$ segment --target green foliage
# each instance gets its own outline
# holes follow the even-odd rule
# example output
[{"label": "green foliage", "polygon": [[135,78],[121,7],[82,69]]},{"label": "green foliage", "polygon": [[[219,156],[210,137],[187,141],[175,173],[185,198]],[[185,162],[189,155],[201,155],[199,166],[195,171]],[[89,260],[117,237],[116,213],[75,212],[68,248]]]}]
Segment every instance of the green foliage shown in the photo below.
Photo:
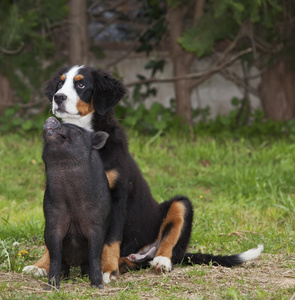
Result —
[{"label": "green foliage", "polygon": [[214,49],[215,42],[222,39],[227,38],[233,38],[238,29],[238,27],[233,19],[228,17],[228,15],[223,15],[218,18],[215,17],[213,13],[207,13],[200,20],[197,26],[186,31],[183,35],[178,41],[186,50],[191,52],[195,52],[199,58],[212,53]]},{"label": "green foliage", "polygon": [[[140,131],[153,134],[167,129],[172,127],[176,129],[181,124],[181,120],[176,118],[173,112],[174,108],[173,98],[171,101],[171,108],[166,108],[161,104],[155,101],[148,110],[144,104],[145,100],[149,97],[156,97],[157,93],[157,89],[147,82],[148,83],[138,84],[134,88],[131,100],[123,99],[121,105],[119,105],[115,108],[116,116],[126,127],[136,128]],[[151,70],[151,76],[153,77],[158,72],[162,72],[166,62],[163,58],[158,60],[152,58],[145,66],[145,70]],[[143,81],[147,78],[140,74],[137,74],[138,79]]]},{"label": "green foliage", "polygon": [[14,106],[16,107],[10,107],[4,110],[3,114],[0,117],[0,121],[1,127],[0,127],[2,132],[7,132],[13,128],[21,126],[22,121],[21,118],[14,118],[19,109],[19,106]]},{"label": "green foliage", "polygon": [[158,60],[152,59],[145,65],[145,69],[149,70],[149,68],[152,72],[151,76],[154,77],[154,76],[158,71],[163,72],[164,66],[165,68],[166,61],[164,59],[160,59]]},{"label": "green foliage", "polygon": [[5,109],[2,115],[0,115],[0,133],[17,132],[20,134],[25,134],[29,133],[36,132],[40,133],[43,127],[45,121],[50,115],[49,111],[45,111],[34,116],[31,115],[26,117],[26,115],[21,112],[19,105],[15,105]]},{"label": "green foliage", "polygon": [[[31,237],[37,234],[38,238],[43,244],[43,238],[41,238],[43,232],[43,228],[44,224],[42,224],[42,229],[34,224],[38,228],[38,232],[36,234],[34,227],[29,228],[25,226],[21,226],[28,231],[20,230],[18,234],[16,230],[12,231],[10,237],[6,237],[2,236],[3,239],[0,238],[0,269],[7,272],[16,272],[20,273],[25,265],[25,262],[28,261],[33,260],[36,254],[29,244],[33,243],[36,244],[37,240]],[[14,224],[13,229],[20,228],[20,224]],[[28,239],[24,238],[28,237]]]},{"label": "green foliage", "polygon": [[[149,96],[156,97],[157,93],[157,89],[151,86],[151,83],[145,82],[147,83],[140,83],[135,86],[132,97],[132,103],[129,103],[125,102],[125,105],[129,105],[131,104],[135,106],[139,103],[143,103]],[[151,76],[153,77],[158,71],[162,72],[165,65],[166,61],[163,59],[158,60],[152,59],[145,65],[145,69],[147,70],[151,70]],[[143,75],[137,73],[137,78],[141,81],[143,81],[147,78]]]},{"label": "green foliage", "polygon": [[[5,240],[0,240],[0,266],[4,271],[9,272],[13,271],[20,272],[24,266],[24,260],[18,259],[18,255],[20,258],[26,256],[28,252],[22,252],[18,251],[18,246],[14,246],[14,244],[10,243],[9,243]],[[24,254],[23,256],[21,255]]]},{"label": "green foliage", "polygon": [[147,55],[161,42],[162,38],[166,31],[165,18],[165,11],[163,7],[159,1],[151,0],[146,0],[143,5],[144,16],[147,20],[150,25],[146,31],[140,36],[139,40],[140,44],[136,50],[138,52],[146,52]]},{"label": "green foliage", "polygon": [[[244,22],[250,20],[257,28],[256,32],[260,35],[261,38],[270,41],[277,40],[281,33],[278,29],[277,24],[283,17],[283,4],[278,0],[260,0],[262,1],[251,0],[246,2],[242,0],[212,0],[207,2],[205,12],[199,21],[196,27],[188,29],[179,40],[179,42],[186,51],[195,52],[198,57],[202,57],[213,53],[215,43],[223,39],[234,39],[238,31]],[[279,39],[284,39],[283,36]]]},{"label": "green foliage", "polygon": [[[42,0],[37,2],[33,0],[24,0],[14,1],[4,0],[0,2],[0,17],[1,21],[0,32],[0,48],[5,50],[0,52],[0,63],[1,73],[8,78],[20,102],[25,103],[32,101],[32,97],[36,98],[43,95],[42,86],[48,77],[61,63],[62,57],[59,57],[59,61],[55,61],[48,59],[53,57],[55,49],[51,38],[52,36],[51,31],[53,26],[57,26],[67,15],[68,10],[66,0],[56,0],[50,1]],[[17,51],[13,54],[6,54],[7,51]],[[47,62],[47,68],[44,63],[45,59]]]},{"label": "green foliage", "polygon": [[[42,45],[39,45],[39,42],[46,40],[46,34],[51,28],[49,27],[65,18],[68,11],[65,0],[60,1],[58,0],[49,1],[43,0],[36,5],[36,1],[32,0],[20,0],[16,2],[12,2],[8,0],[2,0],[0,6],[1,25],[0,44],[3,48],[14,50],[14,48],[18,48],[19,44],[23,42],[28,44],[30,46],[41,47],[37,49],[39,50],[43,48],[46,50],[46,46]],[[33,47],[29,50],[34,51]],[[41,33],[43,29],[44,34]]]},{"label": "green foliage", "polygon": [[280,138],[285,138],[295,142],[295,120],[283,121],[275,121],[265,118],[263,111],[259,110],[256,110],[250,113],[249,119],[249,123],[243,124],[237,118],[239,111],[238,109],[234,109],[227,115],[220,115],[213,119],[209,118],[210,114],[206,114],[209,116],[202,119],[194,125],[194,130],[197,135],[208,135],[216,137],[233,137],[238,138],[242,136],[250,139],[259,141],[267,137],[271,139]]},{"label": "green foliage", "polygon": [[[228,115],[218,115],[214,120],[210,115],[210,107],[193,109],[193,115],[194,123],[193,130],[196,136],[212,136],[216,138],[232,137],[236,138],[245,137],[258,142],[266,137],[270,139],[285,138],[291,141],[295,141],[295,120],[283,121],[275,121],[265,118],[264,112],[258,109],[250,112],[248,116],[240,109],[244,99],[233,98],[232,101],[233,108]],[[182,131],[187,134],[191,132],[188,127],[183,126],[182,119],[175,115],[174,108],[173,99],[171,99],[171,104],[169,108],[165,107],[161,104],[156,102],[148,109],[143,103],[144,99],[149,96],[149,92],[141,93],[135,89],[135,93],[137,96],[137,100],[130,103],[126,99],[123,105],[118,105],[115,110],[116,116],[125,127],[133,129],[146,134],[155,134],[161,130],[161,133],[176,132]]]},{"label": "green foliage", "polygon": [[150,109],[147,109],[143,103],[137,105],[135,109],[134,106],[129,104],[125,105],[117,106],[115,111],[116,113],[116,117],[121,120],[121,124],[127,127],[136,129],[141,132],[144,132],[148,134],[153,134],[159,131],[164,131],[173,128],[177,130],[181,123],[175,116],[173,112],[168,108],[166,108],[161,104],[157,102],[154,102]]}]

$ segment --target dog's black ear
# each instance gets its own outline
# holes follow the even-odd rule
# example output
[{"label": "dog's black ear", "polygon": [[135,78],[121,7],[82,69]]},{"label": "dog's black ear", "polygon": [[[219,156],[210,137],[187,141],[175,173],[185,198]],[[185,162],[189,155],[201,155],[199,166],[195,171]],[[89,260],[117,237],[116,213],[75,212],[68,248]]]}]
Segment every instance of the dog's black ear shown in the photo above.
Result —
[{"label": "dog's black ear", "polygon": [[102,70],[93,70],[94,83],[93,106],[95,111],[100,115],[104,115],[107,111],[113,107],[120,101],[127,91],[124,85],[117,79],[108,73]]},{"label": "dog's black ear", "polygon": [[104,146],[109,136],[109,134],[103,131],[99,131],[94,133],[93,132],[92,139],[92,148],[95,149],[99,150],[100,149]]},{"label": "dog's black ear", "polygon": [[59,83],[61,75],[62,75],[70,68],[66,67],[61,67],[52,77],[52,79],[48,80],[45,85],[45,94],[48,98],[51,102],[53,98],[53,97],[57,90],[57,84]]}]

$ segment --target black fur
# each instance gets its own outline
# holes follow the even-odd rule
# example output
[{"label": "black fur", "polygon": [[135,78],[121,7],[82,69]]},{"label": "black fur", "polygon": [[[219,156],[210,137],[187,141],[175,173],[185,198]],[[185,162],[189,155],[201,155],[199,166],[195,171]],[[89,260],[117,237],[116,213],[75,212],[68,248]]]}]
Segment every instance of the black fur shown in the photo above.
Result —
[{"label": "black fur", "polygon": [[241,259],[240,254],[225,256],[216,255],[216,256],[210,254],[196,253],[186,253],[183,258],[182,263],[185,264],[204,264],[208,265],[211,264],[215,266],[221,265],[220,266],[230,267],[241,264],[245,261]]},{"label": "black fur", "polygon": [[[126,93],[126,90],[119,80],[116,79],[108,73],[102,70],[98,70],[92,69],[92,74],[94,79],[94,83],[93,104],[94,108],[97,113],[102,116],[119,102]],[[96,101],[97,98],[100,101]]]},{"label": "black fur", "polygon": [[46,172],[46,188],[44,198],[44,212],[46,224],[44,233],[45,241],[50,253],[50,269],[48,282],[59,289],[61,270],[68,276],[70,266],[81,266],[82,274],[89,273],[91,285],[102,288],[103,286],[101,270],[101,255],[107,232],[111,207],[111,201],[108,184],[98,150],[105,144],[108,135],[102,132],[92,133],[72,124],[60,124],[55,118],[51,117],[44,124],[44,143],[43,156]]},{"label": "black fur", "polygon": [[54,94],[57,92],[58,88],[58,84],[61,80],[60,77],[70,68],[66,67],[62,67],[55,73],[52,79],[46,82],[45,87],[45,94],[51,102],[53,99]]},{"label": "black fur", "polygon": [[128,151],[127,139],[124,130],[113,116],[113,111],[111,110],[102,116],[94,112],[93,123],[93,127],[94,131],[103,130],[109,134],[109,138],[104,148],[100,150],[101,157],[103,161],[105,170],[118,169],[120,176],[115,188],[111,190],[113,204],[112,209],[112,217],[110,225],[110,232],[112,233],[109,237],[108,244],[117,241],[121,241],[121,256],[127,256],[132,253],[136,252],[142,247],[155,241],[158,235],[159,229],[173,201],[179,201],[184,202],[187,209],[185,223],[185,229],[182,234],[183,245],[179,245],[178,250],[174,252],[176,256],[172,258],[172,261],[181,260],[184,254],[190,238],[193,211],[191,203],[186,197],[178,196],[173,198],[169,201],[159,204],[152,196],[148,185],[135,162]]},{"label": "black fur", "polygon": [[[131,156],[128,149],[127,138],[124,130],[115,118],[112,107],[124,96],[126,90],[122,83],[117,79],[101,70],[95,71],[87,66],[84,71],[92,74],[92,79],[88,76],[94,86],[93,91],[93,106],[95,110],[92,116],[92,128],[94,132],[100,131],[104,131],[108,133],[109,137],[104,147],[99,151],[102,159],[105,171],[118,170],[119,177],[115,185],[111,190],[112,207],[109,232],[106,242],[109,245],[115,242],[120,242],[120,253],[121,257],[126,257],[133,253],[137,253],[142,247],[154,243],[158,236],[162,224],[172,204],[179,201],[185,208],[184,223],[178,241],[174,246],[171,259],[173,263],[180,263],[184,260],[187,263],[209,263],[209,259],[200,259],[201,253],[194,257],[190,254],[185,254],[190,238],[193,218],[193,208],[189,199],[183,196],[176,196],[165,202],[160,204],[152,197],[149,187],[142,175],[136,163]],[[57,80],[54,78],[48,82],[46,93],[51,101],[56,89]],[[223,265],[236,264],[241,262],[233,258],[231,262],[224,260],[220,260],[217,262]],[[172,222],[165,230],[165,236],[171,231]],[[57,74],[65,72],[64,70]]]}]

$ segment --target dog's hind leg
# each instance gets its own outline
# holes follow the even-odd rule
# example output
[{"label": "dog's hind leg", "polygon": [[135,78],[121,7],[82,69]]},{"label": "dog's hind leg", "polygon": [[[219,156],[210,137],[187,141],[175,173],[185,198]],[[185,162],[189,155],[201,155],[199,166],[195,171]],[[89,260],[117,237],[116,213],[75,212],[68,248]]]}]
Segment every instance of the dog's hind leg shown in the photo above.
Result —
[{"label": "dog's hind leg", "polygon": [[177,196],[163,203],[162,202],[160,209],[164,211],[163,215],[164,219],[162,224],[160,227],[158,238],[159,244],[155,256],[151,262],[151,265],[157,273],[168,271],[168,272],[172,270],[172,263],[180,262],[184,255],[190,239],[193,216],[193,208],[191,203],[188,198],[181,196]]},{"label": "dog's hind leg", "polygon": [[139,268],[138,264],[131,261],[126,257],[121,257],[119,260],[119,270],[120,274],[127,273],[125,272],[136,270]]}]

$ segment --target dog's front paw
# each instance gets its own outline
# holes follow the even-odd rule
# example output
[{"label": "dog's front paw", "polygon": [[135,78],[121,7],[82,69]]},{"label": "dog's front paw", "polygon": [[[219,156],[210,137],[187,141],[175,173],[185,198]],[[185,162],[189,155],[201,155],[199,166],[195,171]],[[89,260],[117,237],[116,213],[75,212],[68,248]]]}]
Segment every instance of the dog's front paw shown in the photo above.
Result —
[{"label": "dog's front paw", "polygon": [[29,266],[27,266],[23,268],[22,272],[29,274],[31,274],[37,277],[46,277],[48,275],[46,269],[37,267],[38,266],[31,265]]},{"label": "dog's front paw", "polygon": [[108,272],[104,272],[103,275],[103,279],[104,283],[108,284],[109,282],[110,284],[111,280],[116,280],[118,276],[113,274],[115,274],[116,273],[117,275],[117,271],[114,273],[113,271],[112,273]]},{"label": "dog's front paw", "polygon": [[166,272],[170,272],[172,269],[172,264],[171,260],[167,257],[162,256],[158,256],[154,258],[150,263],[154,270],[158,273]]}]

